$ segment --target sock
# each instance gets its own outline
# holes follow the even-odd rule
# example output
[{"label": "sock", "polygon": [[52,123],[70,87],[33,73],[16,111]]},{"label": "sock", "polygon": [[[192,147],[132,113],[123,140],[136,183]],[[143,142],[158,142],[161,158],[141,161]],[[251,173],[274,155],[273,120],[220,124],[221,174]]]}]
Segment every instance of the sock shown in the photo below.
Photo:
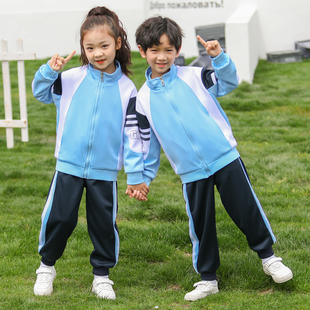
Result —
[{"label": "sock", "polygon": [[94,280],[98,278],[107,278],[110,276],[108,275],[101,276],[95,275],[94,275]]},{"label": "sock", "polygon": [[271,259],[276,257],[277,256],[273,255],[267,258],[262,259],[262,262],[263,264]]},{"label": "sock", "polygon": [[40,267],[46,268],[50,268],[54,266],[50,266],[46,265],[41,261]]}]

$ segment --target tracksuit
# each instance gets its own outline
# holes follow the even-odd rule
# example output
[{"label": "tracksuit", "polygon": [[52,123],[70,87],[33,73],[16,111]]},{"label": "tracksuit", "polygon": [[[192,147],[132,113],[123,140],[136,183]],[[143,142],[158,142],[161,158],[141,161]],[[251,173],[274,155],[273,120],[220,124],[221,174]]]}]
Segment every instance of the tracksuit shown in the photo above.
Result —
[{"label": "tracksuit", "polygon": [[[84,187],[86,191],[86,203],[87,221],[89,234],[94,246],[90,259],[93,269],[93,273],[97,275],[107,275],[109,271],[118,262],[119,246],[119,237],[116,223],[117,205],[117,176],[125,161],[130,163],[130,168],[124,167],[127,175],[128,184],[139,184],[143,182],[143,160],[141,156],[141,143],[140,138],[124,137],[124,127],[127,109],[130,101],[134,102],[137,90],[131,80],[122,73],[119,63],[116,61],[116,71],[110,74],[94,69],[92,65],[75,68],[59,73],[51,69],[48,63],[42,66],[36,73],[32,84],[34,97],[44,103],[54,103],[57,110],[57,129],[55,155],[57,160],[55,172],[42,215],[42,223],[39,240],[39,252],[42,257],[42,262],[51,267],[62,255],[68,240],[78,221],[78,210]],[[129,146],[124,153],[124,143]]]},{"label": "tracksuit", "polygon": [[180,175],[183,185],[183,193],[186,204],[186,209],[189,219],[189,231],[193,249],[192,257],[195,270],[201,274],[202,280],[213,280],[220,263],[216,232],[214,194],[214,185],[216,185],[221,197],[222,203],[230,216],[239,228],[246,236],[249,245],[261,258],[270,257],[273,253],[271,246],[276,240],[266,216],[253,190],[244,166],[236,148],[237,144],[227,117],[216,98],[225,95],[235,89],[238,84],[238,78],[235,66],[228,55],[223,52],[211,60],[214,70],[209,71],[204,68],[172,66],[169,72],[160,77],[151,79],[151,67],[146,70],[146,81],[138,93],[136,103],[136,121],[140,128],[140,133],[143,144],[144,170],[144,180],[148,185],[155,177],[159,166],[160,152],[162,147],[176,174]]}]

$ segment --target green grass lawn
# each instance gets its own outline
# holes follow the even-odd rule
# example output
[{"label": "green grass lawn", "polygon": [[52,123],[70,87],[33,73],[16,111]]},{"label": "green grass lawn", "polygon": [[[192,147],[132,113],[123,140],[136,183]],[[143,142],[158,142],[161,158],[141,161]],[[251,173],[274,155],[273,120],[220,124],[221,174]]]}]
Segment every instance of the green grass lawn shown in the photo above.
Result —
[{"label": "green grass lawn", "polygon": [[[183,301],[184,296],[200,278],[193,270],[191,259],[191,246],[188,234],[188,223],[179,179],[163,154],[158,175],[151,185],[147,203],[130,199],[124,194],[126,187],[126,176],[122,170],[119,175],[119,204],[118,223],[120,235],[120,256],[118,265],[110,271],[110,277],[115,283],[116,301],[99,300],[90,290],[93,277],[89,257],[93,248],[87,232],[84,195],[79,212],[79,222],[69,241],[63,257],[56,264],[57,276],[54,282],[54,294],[49,297],[37,297],[32,293],[40,258],[37,252],[41,215],[55,167],[54,151],[55,133],[55,107],[38,102],[32,97],[31,84],[35,72],[45,60],[25,61],[26,70],[27,98],[30,142],[21,142],[20,129],[14,129],[15,145],[13,149],[6,149],[5,129],[0,129],[0,309],[192,309],[309,309],[310,287],[310,237],[309,230],[310,208],[310,140],[310,61],[288,64],[274,64],[261,60],[257,68],[253,84],[242,83],[234,92],[219,100],[229,118],[238,144],[238,149],[247,168],[253,186],[263,206],[278,240],[274,246],[275,251],[293,271],[295,277],[287,283],[277,284],[263,272],[261,263],[256,254],[249,249],[244,236],[236,227],[226,213],[217,194],[216,199],[216,214],[221,263],[218,273],[220,293],[192,303]],[[133,53],[133,79],[138,89],[144,81],[145,60]],[[16,63],[11,62],[11,79],[14,119],[19,117]],[[2,78],[0,84],[0,119],[4,119]],[[68,64],[66,68],[79,65],[76,55]]]}]

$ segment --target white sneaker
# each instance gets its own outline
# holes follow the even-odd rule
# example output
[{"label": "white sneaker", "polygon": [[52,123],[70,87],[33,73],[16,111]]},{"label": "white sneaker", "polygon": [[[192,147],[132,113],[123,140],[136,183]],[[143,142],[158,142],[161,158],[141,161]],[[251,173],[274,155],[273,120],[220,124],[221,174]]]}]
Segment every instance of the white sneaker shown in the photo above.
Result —
[{"label": "white sneaker", "polygon": [[190,292],[185,295],[184,299],[188,301],[196,301],[196,300],[204,298],[209,295],[218,293],[219,292],[218,288],[218,284],[217,280],[215,284],[211,283],[214,281],[201,281],[199,282],[194,284],[193,286],[196,287],[194,290]]},{"label": "white sneaker", "polygon": [[113,300],[116,299],[116,296],[112,286],[115,283],[108,278],[96,278],[98,279],[94,279],[92,285],[92,292],[94,293],[100,298]]},{"label": "white sneaker", "polygon": [[56,271],[54,267],[55,266],[49,267],[42,267],[40,266],[36,271],[37,277],[36,282],[34,286],[34,294],[40,296],[46,295],[48,296],[52,294],[53,290],[53,282],[56,276]]},{"label": "white sneaker", "polygon": [[265,273],[266,274],[272,276],[273,280],[277,283],[283,283],[293,278],[293,274],[291,270],[282,263],[282,258],[278,257],[276,257],[269,260],[263,264],[263,269]]}]

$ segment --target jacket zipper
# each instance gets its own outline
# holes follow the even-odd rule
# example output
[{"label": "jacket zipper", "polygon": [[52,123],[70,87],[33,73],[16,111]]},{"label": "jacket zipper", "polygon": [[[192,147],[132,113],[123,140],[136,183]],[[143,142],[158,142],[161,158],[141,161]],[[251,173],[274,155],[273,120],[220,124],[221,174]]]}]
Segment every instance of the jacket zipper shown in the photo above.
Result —
[{"label": "jacket zipper", "polygon": [[91,157],[92,145],[94,133],[96,118],[98,111],[99,100],[101,93],[101,84],[104,80],[104,76],[102,71],[101,73],[100,80],[98,84],[98,87],[96,99],[94,109],[91,126],[90,138],[89,140],[87,153],[85,165],[84,174],[84,178],[87,178]]},{"label": "jacket zipper", "polygon": [[192,137],[192,136],[186,126],[184,125],[179,112],[176,105],[172,99],[166,87],[165,88],[165,83],[162,77],[160,77],[161,82],[166,94],[171,102],[177,117],[180,123],[187,135],[187,136],[191,142],[192,147],[193,145],[194,150],[205,170],[209,171],[209,169],[207,165],[205,165],[206,160],[204,158],[201,154],[198,147],[196,145],[195,141]]}]

